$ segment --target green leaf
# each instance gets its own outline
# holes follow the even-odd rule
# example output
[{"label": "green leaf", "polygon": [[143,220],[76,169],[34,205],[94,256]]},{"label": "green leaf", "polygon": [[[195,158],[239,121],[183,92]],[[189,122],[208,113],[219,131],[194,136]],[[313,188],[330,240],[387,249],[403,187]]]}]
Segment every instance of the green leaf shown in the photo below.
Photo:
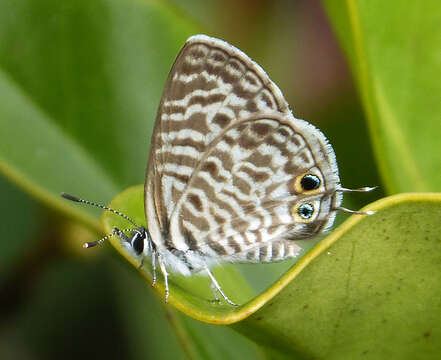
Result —
[{"label": "green leaf", "polygon": [[179,360],[187,359],[184,352],[185,348],[179,344],[176,332],[173,328],[173,321],[170,321],[169,309],[162,305],[154,291],[150,286],[145,286],[143,279],[138,276],[134,276],[133,271],[123,263],[125,261],[119,258],[113,260],[111,269],[115,286],[114,300],[118,303],[121,317],[124,322],[124,326],[128,341],[128,351],[125,358],[132,359],[149,359]]},{"label": "green leaf", "polygon": [[263,353],[255,343],[235,331],[229,327],[209,324],[198,321],[175,310],[174,312],[174,325],[182,328],[181,332],[185,336],[181,343],[185,342],[182,346],[187,349],[187,353],[190,359],[229,360],[240,359],[254,359],[252,360],[264,359]]},{"label": "green leaf", "polygon": [[[273,351],[282,349],[286,354],[295,353],[299,358],[358,359],[438,359],[441,349],[441,284],[439,277],[441,266],[441,243],[440,238],[441,194],[405,194],[383,199],[373,204],[368,208],[378,211],[376,215],[367,217],[352,217],[317,246],[311,253],[280,279],[280,283],[286,285],[277,296],[266,302],[262,308],[244,321],[233,326],[238,330]],[[268,291],[275,291],[278,284]]]},{"label": "green leaf", "polygon": [[32,194],[53,207],[75,215],[99,230],[101,226],[87,214],[99,217],[97,209],[77,207],[59,197],[60,192],[65,191],[87,198],[107,202],[116,194],[131,184],[140,182],[144,176],[150,136],[164,83],[174,58],[188,36],[198,31],[188,19],[184,19],[170,7],[157,2],[126,1],[112,0],[87,1],[26,0],[18,2],[0,2],[0,133],[2,137],[0,144],[0,170]]},{"label": "green leaf", "polygon": [[2,225],[0,229],[0,268],[0,288],[4,288],[4,282],[6,278],[13,276],[13,270],[23,259],[26,253],[37,245],[35,234],[38,230],[38,220],[36,217],[40,209],[36,202],[31,199],[18,189],[4,179],[0,177],[0,214]]},{"label": "green leaf", "polygon": [[[2,310],[8,314],[8,318],[2,317],[2,334],[0,342],[0,355],[5,359],[31,358],[46,359],[76,359],[92,357],[99,353],[99,358],[112,359],[119,358],[130,359],[128,348],[127,333],[114,296],[116,289],[112,288],[113,281],[107,259],[92,262],[78,259],[65,259],[58,257],[55,261],[43,264],[33,264],[28,276],[35,277],[26,292],[24,298],[18,297],[22,304],[14,304],[14,308]],[[6,296],[15,296],[14,291]],[[118,339],[113,342],[108,339]]]},{"label": "green leaf", "polygon": [[[169,303],[190,316],[203,321],[218,324],[228,324],[237,323],[233,327],[265,347],[273,356],[294,353],[306,358],[356,358],[361,355],[373,359],[389,355],[400,360],[405,353],[426,355],[439,354],[441,344],[438,340],[441,335],[441,283],[438,278],[441,267],[441,243],[440,238],[441,194],[404,194],[381,200],[370,205],[369,209],[378,211],[374,216],[353,216],[306,255],[274,284],[261,294],[252,298],[243,281],[230,267],[217,268],[215,272],[225,291],[242,306],[235,307],[210,302],[210,290],[208,280],[197,277],[186,279],[172,275]],[[144,224],[142,185],[127,190],[115,198],[111,205],[129,214],[140,224]],[[115,226],[122,227],[125,223],[113,214],[104,214],[103,219],[107,232]],[[121,244],[115,236],[111,241],[113,246],[135,266],[139,265]],[[149,264],[139,270],[149,283],[151,279]],[[163,296],[162,278],[159,274],[158,288]],[[229,277],[234,277],[234,282],[227,281]]]},{"label": "green leaf", "polygon": [[434,0],[419,2],[401,2],[372,0],[347,0],[343,2],[325,0],[324,5],[343,46],[358,84],[363,104],[368,117],[371,136],[380,170],[387,189],[390,193],[409,191],[439,191],[441,187],[441,177],[434,175],[441,173],[441,152],[437,150],[441,133],[441,124],[440,120],[441,106],[440,96],[441,92],[441,60],[439,54],[439,45],[441,41],[441,2]]}]

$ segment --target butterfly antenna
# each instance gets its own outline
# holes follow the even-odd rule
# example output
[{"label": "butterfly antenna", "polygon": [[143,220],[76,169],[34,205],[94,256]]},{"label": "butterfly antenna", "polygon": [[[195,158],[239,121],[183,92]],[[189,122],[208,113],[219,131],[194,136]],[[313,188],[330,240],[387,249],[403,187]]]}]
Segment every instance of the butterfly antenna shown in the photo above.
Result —
[{"label": "butterfly antenna", "polygon": [[[83,248],[89,248],[94,247],[100,245],[105,241],[114,236],[118,234],[117,232],[112,232],[111,234],[107,235],[100,239],[96,241],[90,242],[86,242],[83,244]],[[132,228],[133,229],[129,229],[119,230],[122,232],[127,232],[135,230]]]},{"label": "butterfly antenna", "polygon": [[[81,199],[72,195],[63,192],[62,194],[61,192],[61,196],[66,199],[75,202],[83,203],[85,204],[94,206],[113,213],[120,216],[125,219],[131,223],[136,227],[139,227],[133,220],[126,215],[118,211],[100,204],[95,203],[87,200]],[[97,245],[92,245],[95,246]]]}]

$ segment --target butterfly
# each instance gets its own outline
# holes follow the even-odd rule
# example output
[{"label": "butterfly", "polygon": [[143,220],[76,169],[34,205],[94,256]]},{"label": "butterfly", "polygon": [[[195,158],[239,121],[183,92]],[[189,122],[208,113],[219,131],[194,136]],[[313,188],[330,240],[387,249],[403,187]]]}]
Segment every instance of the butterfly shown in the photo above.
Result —
[{"label": "butterfly", "polygon": [[122,230],[115,228],[113,233],[95,242],[86,243],[85,247],[95,246],[117,234],[133,256],[141,260],[141,266],[145,258],[151,257],[154,284],[158,265],[164,280],[166,302],[169,296],[168,271],[188,276],[203,272],[210,278],[215,298],[218,292],[227,303],[236,305],[224,292],[211,271],[212,265],[220,263],[268,263],[298,256],[301,251],[298,241],[313,237],[325,231],[333,224],[337,210],[359,214],[371,214],[371,212],[358,212],[340,207],[343,193],[351,191],[369,191],[374,188],[347,189],[341,186],[334,151],[322,132],[308,122],[295,118],[281,92],[261,67],[241,51],[224,41],[204,35],[195,35],[188,39],[176,59],[168,77],[158,111],[152,137],[144,190],[144,199],[147,228],[137,225],[132,219],[116,210],[63,193],[66,199],[100,207],[123,217],[135,227]]}]

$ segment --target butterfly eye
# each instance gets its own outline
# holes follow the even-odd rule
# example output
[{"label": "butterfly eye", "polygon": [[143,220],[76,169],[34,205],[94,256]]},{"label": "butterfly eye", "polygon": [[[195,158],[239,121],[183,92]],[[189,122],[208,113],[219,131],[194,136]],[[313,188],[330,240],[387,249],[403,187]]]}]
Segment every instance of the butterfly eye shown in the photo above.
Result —
[{"label": "butterfly eye", "polygon": [[144,237],[141,233],[137,232],[133,235],[133,236],[131,240],[131,245],[136,254],[139,255],[143,252],[144,248]]},{"label": "butterfly eye", "polygon": [[305,174],[307,175],[303,176],[300,182],[300,184],[303,190],[309,191],[317,189],[320,185],[321,182],[318,176],[311,174]]},{"label": "butterfly eye", "polygon": [[300,205],[297,211],[300,217],[303,219],[307,220],[311,218],[314,212],[314,206],[311,204],[308,203]]}]

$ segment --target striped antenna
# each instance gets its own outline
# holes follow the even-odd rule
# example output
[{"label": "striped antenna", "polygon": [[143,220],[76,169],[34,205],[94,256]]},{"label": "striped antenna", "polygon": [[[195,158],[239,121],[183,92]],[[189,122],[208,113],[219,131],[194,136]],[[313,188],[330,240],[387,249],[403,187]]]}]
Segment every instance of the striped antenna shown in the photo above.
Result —
[{"label": "striped antenna", "polygon": [[[110,234],[105,236],[102,238],[96,241],[90,242],[86,242],[83,244],[83,248],[89,248],[97,246],[102,244],[103,242],[116,235],[118,235],[118,232],[114,232]],[[128,229],[119,230],[119,232],[130,232],[136,230],[132,228],[128,228]]]},{"label": "striped antenna", "polygon": [[[87,200],[81,199],[77,197],[63,192],[62,194],[61,192],[61,197],[74,202],[84,203],[85,204],[94,206],[113,213],[120,216],[125,219],[131,223],[136,227],[139,227],[133,220],[126,215],[118,211],[100,204],[92,202]],[[95,246],[97,245],[92,245]]]}]

